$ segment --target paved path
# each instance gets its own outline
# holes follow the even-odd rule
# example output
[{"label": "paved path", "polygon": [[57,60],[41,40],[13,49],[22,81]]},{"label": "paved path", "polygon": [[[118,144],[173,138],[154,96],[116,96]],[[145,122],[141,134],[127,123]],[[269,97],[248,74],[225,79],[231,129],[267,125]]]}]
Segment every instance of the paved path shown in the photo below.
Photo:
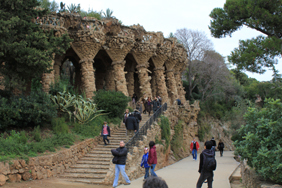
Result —
[{"label": "paved path", "polygon": [[[196,161],[192,160],[192,156],[190,156],[174,164],[164,168],[156,171],[157,175],[163,178],[167,183],[170,188],[195,188],[197,181],[199,177],[198,169],[199,165],[199,160]],[[238,165],[239,163],[233,159],[233,152],[229,151],[225,152],[223,157],[219,157],[219,152],[216,152],[217,168],[214,174],[214,178],[213,187],[216,188],[230,188],[229,177]],[[143,177],[136,180],[132,181],[130,186],[126,186],[122,185],[118,188],[124,188],[122,187],[131,188],[142,188],[143,181]],[[208,186],[205,184],[203,184],[202,188],[206,188]]]}]

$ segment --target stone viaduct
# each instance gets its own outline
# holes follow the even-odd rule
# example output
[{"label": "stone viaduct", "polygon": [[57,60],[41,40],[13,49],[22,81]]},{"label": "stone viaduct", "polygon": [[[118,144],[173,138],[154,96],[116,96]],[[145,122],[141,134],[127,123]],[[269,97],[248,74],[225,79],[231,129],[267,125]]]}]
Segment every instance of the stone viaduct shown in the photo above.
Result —
[{"label": "stone viaduct", "polygon": [[42,81],[44,91],[48,91],[51,83],[60,79],[60,73],[63,65],[66,60],[71,61],[75,69],[74,78],[74,87],[79,90],[85,92],[87,97],[92,98],[93,92],[100,89],[122,91],[126,96],[131,96],[135,93],[137,97],[150,96],[161,96],[164,102],[172,103],[178,98],[185,102],[185,92],[182,85],[181,74],[186,67],[187,61],[187,53],[183,46],[179,44],[175,38],[164,38],[162,32],[147,32],[141,25],[125,26],[120,24],[117,19],[98,20],[94,18],[86,17],[81,17],[80,15],[67,13],[59,13],[40,18],[34,21],[39,24],[45,29],[54,29],[57,36],[67,33],[73,40],[70,47],[64,55],[56,55],[52,64],[52,72],[43,74]]}]

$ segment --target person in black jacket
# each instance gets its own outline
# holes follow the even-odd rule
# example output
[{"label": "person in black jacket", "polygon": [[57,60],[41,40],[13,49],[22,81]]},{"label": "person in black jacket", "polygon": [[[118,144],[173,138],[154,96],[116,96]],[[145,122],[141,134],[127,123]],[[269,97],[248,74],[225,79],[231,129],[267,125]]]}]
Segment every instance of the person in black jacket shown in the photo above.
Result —
[{"label": "person in black jacket", "polygon": [[109,139],[106,137],[109,136],[110,138],[110,127],[108,126],[106,121],[105,121],[103,126],[102,127],[101,135],[103,136],[103,140],[106,147],[107,144],[106,142],[107,140],[108,144],[110,143]]},{"label": "person in black jacket", "polygon": [[153,107],[153,113],[155,113],[158,109],[160,106],[160,104],[156,96],[153,102],[152,101]]},{"label": "person in black jacket", "polygon": [[220,156],[222,157],[223,156],[224,144],[220,138],[218,146],[218,150],[220,151]]},{"label": "person in black jacket", "polygon": [[211,140],[212,144],[212,148],[211,148],[214,152],[214,156],[215,156],[216,142],[213,136]]},{"label": "person in black jacket", "polygon": [[117,187],[118,185],[119,175],[120,171],[122,175],[128,186],[131,183],[125,171],[125,168],[127,156],[127,147],[126,149],[124,141],[120,141],[120,147],[116,149],[113,149],[111,150],[113,157],[114,155],[113,162],[115,165],[115,178],[113,183],[113,187]]},{"label": "person in black jacket", "polygon": [[207,158],[210,157],[214,157],[214,151],[210,148],[212,148],[212,142],[210,141],[206,141],[205,144],[205,148],[200,155],[200,161],[198,173],[199,171],[200,175],[200,176],[197,183],[196,188],[201,188],[204,181],[207,180],[208,184],[208,188],[212,188],[213,176],[214,176],[213,171],[207,171],[204,166]]},{"label": "person in black jacket", "polygon": [[142,118],[142,117],[139,111],[137,110],[139,109],[135,109],[133,113],[134,117],[136,118],[137,124],[136,132],[135,132],[136,134],[139,129],[139,123],[141,122]]},{"label": "person in black jacket", "polygon": [[137,123],[136,119],[131,112],[130,114],[129,112],[129,115],[125,122],[125,124],[127,131],[127,141],[134,136],[134,132],[138,131],[137,130]]}]

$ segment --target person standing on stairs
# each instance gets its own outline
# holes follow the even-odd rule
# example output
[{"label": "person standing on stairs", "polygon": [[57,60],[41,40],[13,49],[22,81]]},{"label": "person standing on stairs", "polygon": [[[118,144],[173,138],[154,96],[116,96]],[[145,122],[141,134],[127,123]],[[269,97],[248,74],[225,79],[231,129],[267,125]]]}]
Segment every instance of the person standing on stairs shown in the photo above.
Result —
[{"label": "person standing on stairs", "polygon": [[139,129],[139,125],[142,119],[142,117],[139,111],[137,110],[139,109],[135,109],[133,113],[135,118],[136,118],[137,124],[137,128],[135,133],[137,133]]},{"label": "person standing on stairs", "polygon": [[107,143],[106,142],[107,140],[108,144],[110,143],[109,139],[106,137],[109,136],[110,138],[110,127],[108,126],[106,121],[105,121],[102,127],[101,136],[103,136],[103,140],[106,147]]},{"label": "person standing on stairs", "polygon": [[113,149],[111,150],[112,154],[114,157],[112,161],[115,165],[115,178],[113,184],[113,186],[114,188],[118,186],[119,175],[120,171],[123,177],[126,182],[125,186],[126,185],[130,185],[131,183],[125,171],[125,168],[127,156],[127,147],[126,149],[124,141],[120,141],[120,147],[116,149]]},{"label": "person standing on stairs", "polygon": [[159,109],[160,105],[160,104],[156,96],[153,102],[152,101],[153,109],[153,113],[154,113]]},{"label": "person standing on stairs", "polygon": [[136,119],[131,112],[130,114],[129,112],[129,115],[125,122],[125,124],[127,131],[127,143],[134,135],[134,134],[137,130],[137,123]]},{"label": "person standing on stairs", "polygon": [[151,176],[155,176],[157,177],[156,173],[154,172],[157,162],[157,156],[155,143],[154,141],[150,141],[149,143],[150,151],[149,149],[148,163],[151,169]]}]

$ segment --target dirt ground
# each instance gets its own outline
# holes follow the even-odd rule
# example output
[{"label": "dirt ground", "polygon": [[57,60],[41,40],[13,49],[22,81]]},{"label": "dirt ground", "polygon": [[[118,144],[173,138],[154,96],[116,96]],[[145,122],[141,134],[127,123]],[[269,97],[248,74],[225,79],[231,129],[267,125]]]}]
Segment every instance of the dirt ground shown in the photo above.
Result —
[{"label": "dirt ground", "polygon": [[19,183],[10,183],[8,182],[0,188],[110,188],[113,186],[99,185],[86,184],[80,183],[76,183],[64,181],[56,178],[51,178],[49,179],[39,180],[27,181],[23,181]]}]

